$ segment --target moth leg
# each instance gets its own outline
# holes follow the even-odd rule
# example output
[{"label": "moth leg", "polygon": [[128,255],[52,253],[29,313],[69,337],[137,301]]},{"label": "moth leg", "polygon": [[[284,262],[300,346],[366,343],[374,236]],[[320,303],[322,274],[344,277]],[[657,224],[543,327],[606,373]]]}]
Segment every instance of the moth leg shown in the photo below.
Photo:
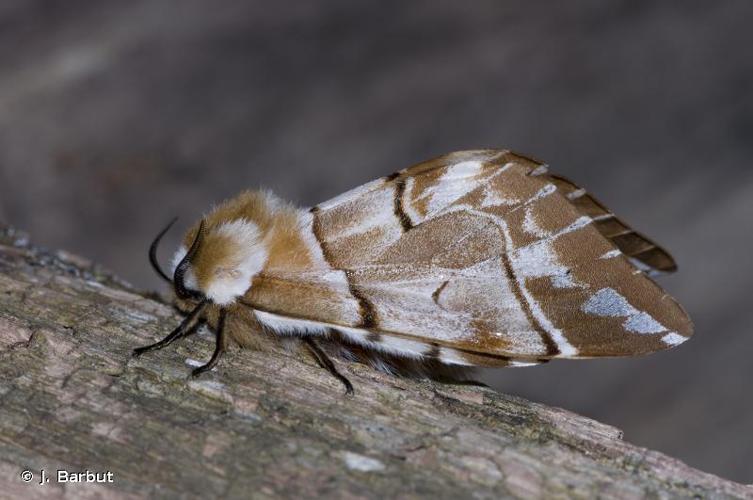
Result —
[{"label": "moth leg", "polygon": [[206,301],[201,301],[180,324],[169,334],[164,338],[156,343],[133,349],[132,356],[137,357],[146,352],[161,349],[169,345],[178,339],[194,333],[203,322],[202,320],[198,320],[206,305]]},{"label": "moth leg", "polygon": [[216,340],[215,349],[209,361],[205,364],[192,370],[191,376],[195,377],[215,367],[223,354],[224,354],[226,345],[225,330],[226,311],[222,309],[219,314],[218,325],[216,331]]},{"label": "moth leg", "polygon": [[146,352],[161,349],[169,345],[180,338],[186,337],[196,332],[201,325],[205,322],[200,320],[189,327],[182,327],[183,323],[166,337],[156,343],[134,349],[132,354],[135,358]]},{"label": "moth leg", "polygon": [[336,367],[332,361],[322,349],[318,345],[312,337],[304,337],[303,340],[305,344],[316,360],[321,367],[327,370],[345,386],[346,394],[353,394],[354,390],[350,381],[338,371]]}]

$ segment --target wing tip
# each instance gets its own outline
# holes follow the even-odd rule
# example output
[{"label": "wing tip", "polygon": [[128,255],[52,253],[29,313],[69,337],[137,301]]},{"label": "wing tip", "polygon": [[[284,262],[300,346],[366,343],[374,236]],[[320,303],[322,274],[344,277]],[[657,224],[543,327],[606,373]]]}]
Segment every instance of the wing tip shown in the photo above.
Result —
[{"label": "wing tip", "polygon": [[620,250],[628,256],[634,267],[650,275],[661,274],[669,274],[677,271],[677,264],[669,252],[644,235],[632,229],[629,224],[625,223],[608,208],[585,189],[581,187],[566,177],[550,173],[546,176],[556,185],[558,190],[579,212],[592,218],[595,222],[595,227]]},{"label": "wing tip", "polygon": [[694,332],[694,324],[685,308],[673,297],[666,293],[662,298],[662,301],[670,301],[671,305],[674,309],[674,312],[677,318],[678,328],[676,328],[676,333],[686,338],[686,340],[693,336]]},{"label": "wing tip", "polygon": [[639,269],[646,271],[650,271],[650,275],[657,275],[670,274],[676,272],[678,268],[677,263],[669,252],[641,234],[635,233],[636,237],[641,238],[642,242],[649,246],[639,251],[628,255],[632,264]]}]

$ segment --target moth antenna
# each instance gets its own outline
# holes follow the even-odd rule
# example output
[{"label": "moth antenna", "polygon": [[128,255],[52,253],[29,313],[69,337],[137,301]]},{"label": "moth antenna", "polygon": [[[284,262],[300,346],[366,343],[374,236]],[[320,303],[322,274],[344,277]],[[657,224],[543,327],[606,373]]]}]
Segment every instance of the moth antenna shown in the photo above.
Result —
[{"label": "moth antenna", "polygon": [[225,323],[226,313],[225,309],[221,309],[217,328],[215,349],[209,361],[205,364],[192,370],[191,376],[196,377],[206,371],[210,370],[215,367],[225,350]]},{"label": "moth antenna", "polygon": [[149,259],[152,266],[156,273],[167,282],[172,283],[172,279],[163,271],[157,259],[157,254],[158,246],[162,238],[173,225],[177,221],[178,217],[174,217],[157,235],[152,242],[149,248]]},{"label": "moth antenna", "polygon": [[345,386],[346,391],[346,395],[352,395],[354,391],[352,384],[349,379],[340,373],[332,361],[316,342],[311,337],[304,337],[303,340],[311,353],[312,353],[321,368],[323,368],[327,370]]},{"label": "moth antenna", "polygon": [[179,325],[169,334],[161,340],[153,344],[134,349],[132,355],[137,357],[146,352],[161,349],[169,345],[178,339],[188,335],[193,332],[200,323],[195,321],[203,311],[209,301],[206,299],[199,303]]},{"label": "moth antenna", "polygon": [[202,219],[195,238],[190,248],[175,270],[173,280],[175,287],[176,294],[182,299],[198,298],[202,296],[197,291],[186,288],[184,281],[184,276],[190,262],[197,252],[202,239],[205,223]]}]

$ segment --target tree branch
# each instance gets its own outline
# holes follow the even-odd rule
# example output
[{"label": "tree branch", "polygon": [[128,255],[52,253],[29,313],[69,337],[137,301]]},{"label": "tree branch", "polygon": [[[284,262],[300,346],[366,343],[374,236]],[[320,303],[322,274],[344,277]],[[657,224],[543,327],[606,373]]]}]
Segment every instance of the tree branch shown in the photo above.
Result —
[{"label": "tree branch", "polygon": [[[380,498],[402,496],[449,498],[516,496],[527,497],[562,496],[640,498],[647,496],[752,496],[752,489],[693,469],[670,457],[624,443],[619,430],[571,413],[481,388],[399,380],[357,364],[338,366],[355,384],[355,397],[345,397],[341,383],[311,361],[298,359],[282,351],[260,353],[235,349],[228,353],[218,368],[192,381],[189,370],[212,355],[211,333],[203,333],[137,359],[129,356],[132,349],[163,337],[181,320],[172,308],[79,258],[62,252],[51,253],[30,246],[24,236],[6,227],[0,236],[0,491],[18,497],[103,495],[119,497],[168,496],[252,496],[256,497],[309,496]],[[52,477],[56,470],[112,472],[113,482],[96,484],[38,483],[40,468]],[[19,475],[28,468],[35,479],[26,484]]]}]

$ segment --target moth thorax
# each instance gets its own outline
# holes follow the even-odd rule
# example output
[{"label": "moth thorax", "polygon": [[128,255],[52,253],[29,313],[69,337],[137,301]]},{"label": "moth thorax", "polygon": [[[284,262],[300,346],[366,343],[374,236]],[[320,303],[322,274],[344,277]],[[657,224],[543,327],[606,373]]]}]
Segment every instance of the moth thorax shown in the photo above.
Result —
[{"label": "moth thorax", "polygon": [[[188,279],[195,281],[196,287],[211,301],[219,305],[227,305],[246,293],[250,287],[253,277],[262,270],[268,256],[267,246],[263,241],[259,228],[256,224],[246,219],[236,219],[219,225],[207,231],[196,254],[192,260],[186,275]],[[181,248],[175,258],[181,253],[185,254],[185,249]]]}]

